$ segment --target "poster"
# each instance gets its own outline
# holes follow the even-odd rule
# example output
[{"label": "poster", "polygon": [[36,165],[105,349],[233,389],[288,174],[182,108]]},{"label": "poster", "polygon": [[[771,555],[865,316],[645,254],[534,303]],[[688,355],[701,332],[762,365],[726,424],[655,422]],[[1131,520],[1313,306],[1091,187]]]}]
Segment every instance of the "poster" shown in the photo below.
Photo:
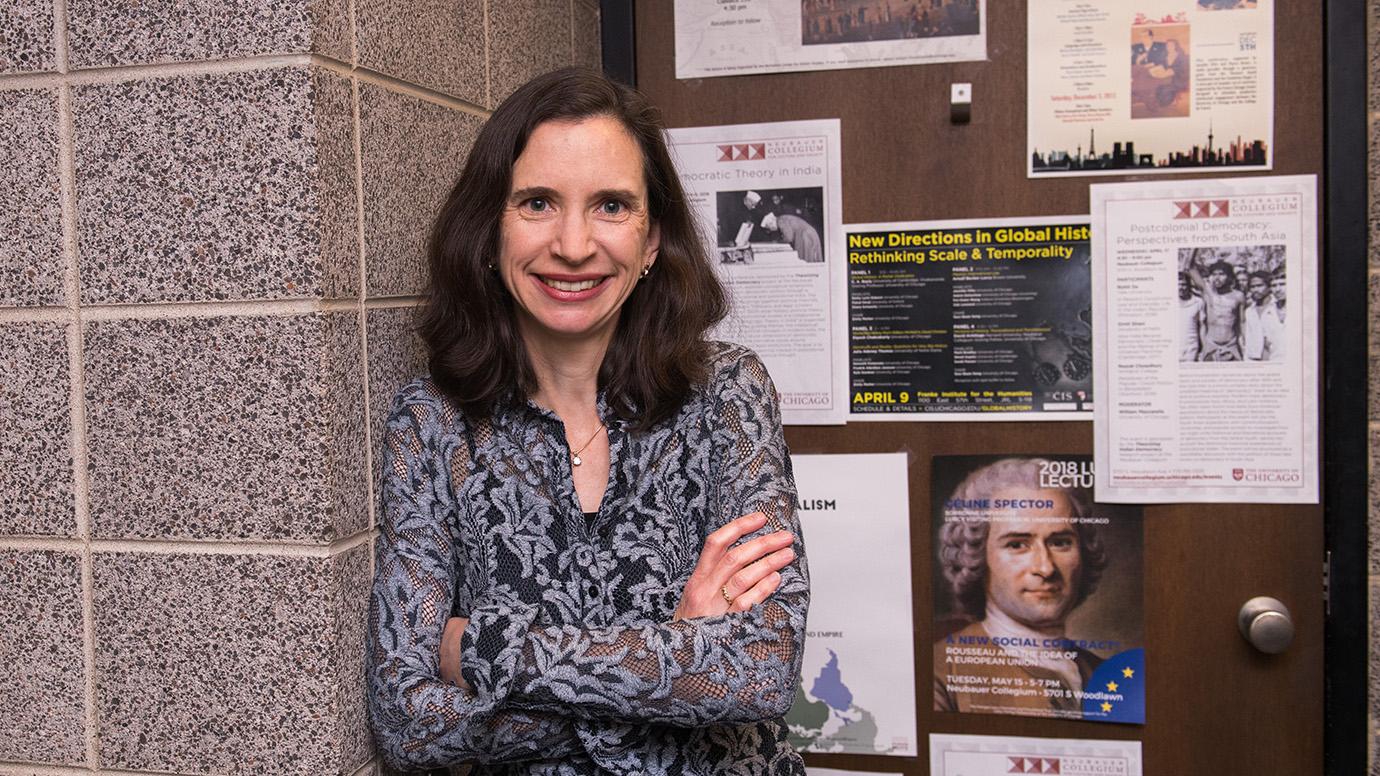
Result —
[{"label": "poster", "polygon": [[1204,168],[1243,172],[1271,169],[1273,161],[1274,81],[1274,0],[1031,0],[1028,7],[1028,40],[1044,42],[1028,48],[1028,171],[1029,177],[1202,172]]},{"label": "poster", "polygon": [[795,704],[785,717],[791,743],[803,751],[914,756],[918,753],[916,724],[907,455],[899,453],[856,455],[796,455],[791,458],[799,494],[799,514],[809,553],[811,598],[806,645]]},{"label": "poster", "polygon": [[675,0],[676,77],[682,79],[734,75],[906,65],[986,59],[986,0],[715,0]]},{"label": "poster", "polygon": [[840,122],[830,120],[674,129],[668,131],[679,174],[691,207],[713,251],[711,258],[730,295],[731,313],[711,336],[750,347],[763,359],[780,393],[785,424],[840,424],[846,421],[847,346],[845,273],[841,214]]},{"label": "poster", "polygon": [[900,773],[888,772],[866,771],[857,771],[828,768],[809,766],[807,765],[805,771],[807,776],[904,776]]},{"label": "poster", "polygon": [[1144,536],[1139,507],[1093,503],[1094,468],[1088,456],[1054,454],[1018,456],[937,456],[933,459],[932,498],[934,621],[934,711],[1001,714],[1135,724],[1145,723],[1145,672],[1142,579]]},{"label": "poster", "polygon": [[930,737],[930,776],[1006,776],[1010,774],[1059,774],[1063,776],[1142,776],[1142,747],[1139,741],[1070,739],[964,735],[933,733]]},{"label": "poster", "polygon": [[1095,452],[1099,474],[1097,497],[1103,501],[1307,503],[1318,502],[1317,293],[1317,208],[1315,175],[1092,186],[1095,379],[1104,397],[1095,407]]},{"label": "poster", "polygon": [[1089,233],[1087,216],[864,224],[846,226],[848,251],[850,375],[849,397],[852,420],[1092,420],[1093,400]]}]

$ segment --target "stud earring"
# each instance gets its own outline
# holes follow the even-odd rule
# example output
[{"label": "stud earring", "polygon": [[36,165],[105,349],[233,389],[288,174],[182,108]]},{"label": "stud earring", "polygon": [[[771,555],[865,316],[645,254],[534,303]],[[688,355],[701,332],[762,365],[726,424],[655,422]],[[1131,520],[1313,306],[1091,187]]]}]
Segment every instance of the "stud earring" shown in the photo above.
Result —
[{"label": "stud earring", "polygon": [[640,275],[640,279],[645,279],[648,275],[650,271],[652,265],[650,264],[645,265]]}]

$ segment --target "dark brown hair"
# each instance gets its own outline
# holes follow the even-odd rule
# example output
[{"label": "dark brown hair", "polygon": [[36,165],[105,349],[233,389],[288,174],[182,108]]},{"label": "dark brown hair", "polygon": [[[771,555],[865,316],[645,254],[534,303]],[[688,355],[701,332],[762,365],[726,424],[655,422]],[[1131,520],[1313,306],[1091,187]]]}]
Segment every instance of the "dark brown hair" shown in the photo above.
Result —
[{"label": "dark brown hair", "polygon": [[419,329],[430,351],[430,368],[434,382],[474,417],[488,417],[499,402],[522,399],[537,391],[536,377],[517,327],[513,300],[491,266],[499,254],[501,217],[511,188],[512,169],[535,128],[542,123],[608,116],[619,121],[641,148],[651,222],[660,226],[660,246],[655,266],[626,300],[598,377],[613,413],[641,431],[674,414],[694,386],[708,380],[708,355],[705,333],[727,313],[726,295],[709,262],[669,154],[659,113],[637,92],[588,69],[567,68],[535,77],[503,102],[481,130],[460,177],[438,215],[429,242],[430,291]]}]

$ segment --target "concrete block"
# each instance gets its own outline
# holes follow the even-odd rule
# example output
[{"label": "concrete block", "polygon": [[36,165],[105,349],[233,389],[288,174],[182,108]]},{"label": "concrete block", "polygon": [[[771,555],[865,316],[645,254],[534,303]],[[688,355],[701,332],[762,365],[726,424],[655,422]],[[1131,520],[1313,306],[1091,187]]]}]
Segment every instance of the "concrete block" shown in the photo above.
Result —
[{"label": "concrete block", "polygon": [[99,0],[67,0],[70,61],[74,68],[212,60],[272,54],[317,53],[344,61],[349,59],[348,22],[348,0],[294,0],[285,3],[266,0],[150,0],[116,3]]},{"label": "concrete block", "polygon": [[214,300],[346,297],[357,295],[358,277],[350,91],[347,80],[328,72],[306,68],[279,68],[270,70],[178,77],[81,86],[74,88],[78,236],[83,302],[103,304]]},{"label": "concrete block", "polygon": [[50,72],[56,70],[56,56],[53,13],[54,4],[49,0],[7,0],[0,8],[0,73],[19,73]]},{"label": "concrete block", "polygon": [[70,382],[65,325],[47,322],[13,322],[0,324],[0,535],[76,536],[77,528],[74,508],[73,465],[71,447]]},{"label": "concrete block", "polygon": [[355,7],[357,55],[361,66],[480,105],[486,105],[484,5],[482,0],[423,0],[417,3],[398,0],[356,0]]},{"label": "concrete block", "polygon": [[[63,253],[58,149],[56,92],[49,90],[0,91],[0,136],[6,139],[0,146],[0,236],[0,306],[65,305],[64,278],[66,263]],[[0,42],[6,29],[0,25]],[[7,11],[0,11],[1,24]]]},{"label": "concrete block", "polygon": [[78,554],[46,551],[26,552],[0,550],[0,647],[0,734],[0,760],[16,760],[50,764],[84,764],[86,755],[84,702],[86,675],[82,637],[81,562]]},{"label": "concrete block", "polygon": [[372,84],[360,83],[363,205],[367,294],[371,297],[418,294],[424,292],[426,280],[426,243],[437,212],[457,180],[482,121],[478,116],[399,94]]},{"label": "concrete block", "polygon": [[497,104],[535,75],[573,64],[571,37],[571,0],[511,0],[489,5],[490,51],[490,93],[493,104]]},{"label": "concrete block", "polygon": [[573,64],[594,69],[602,69],[602,58],[600,18],[598,3],[591,3],[586,0],[572,0],[572,12]]},{"label": "concrete block", "polygon": [[367,527],[362,348],[357,312],[280,316],[97,321],[87,325],[85,357],[91,510],[95,535],[105,538],[254,540],[325,544]]},{"label": "concrete block", "polygon": [[100,766],[106,768],[184,773],[320,775],[350,773],[372,756],[363,713],[362,630],[369,587],[367,544],[335,559],[260,555],[96,553],[93,562]]}]

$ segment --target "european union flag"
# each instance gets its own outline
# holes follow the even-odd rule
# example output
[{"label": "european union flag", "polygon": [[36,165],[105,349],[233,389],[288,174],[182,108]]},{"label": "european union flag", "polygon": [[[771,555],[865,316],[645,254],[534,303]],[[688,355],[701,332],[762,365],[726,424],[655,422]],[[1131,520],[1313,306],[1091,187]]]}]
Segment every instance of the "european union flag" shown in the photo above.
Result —
[{"label": "european union flag", "polygon": [[1094,672],[1084,688],[1082,711],[1084,720],[1134,724],[1145,724],[1145,702],[1144,649],[1138,648],[1121,652],[1103,662]]}]

